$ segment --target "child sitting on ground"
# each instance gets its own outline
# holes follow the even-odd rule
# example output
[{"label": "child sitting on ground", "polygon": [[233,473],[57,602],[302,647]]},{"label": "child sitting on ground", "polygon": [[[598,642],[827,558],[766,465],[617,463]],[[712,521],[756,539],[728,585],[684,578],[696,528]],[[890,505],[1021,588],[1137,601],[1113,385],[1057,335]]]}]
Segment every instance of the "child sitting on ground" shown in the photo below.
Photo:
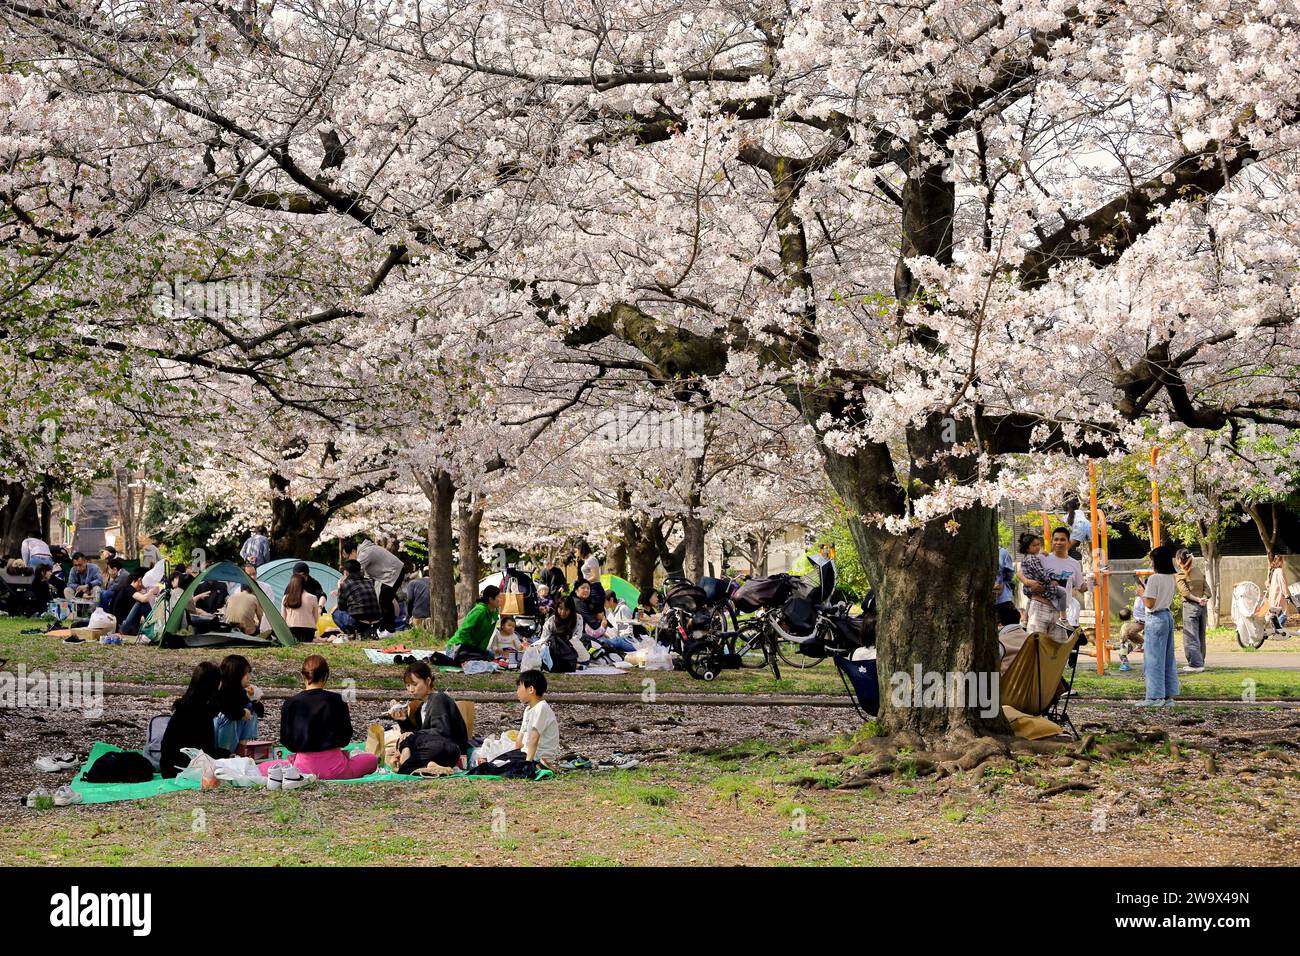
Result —
[{"label": "child sitting on ground", "polygon": [[516,621],[513,615],[502,615],[489,642],[489,651],[497,658],[505,658],[517,662],[520,651],[520,642],[516,630]]},{"label": "child sitting on ground", "polygon": [[519,746],[527,760],[534,760],[552,766],[560,758],[560,736],[558,722],[550,705],[543,699],[547,689],[547,679],[539,669],[521,672],[517,679],[516,697],[525,707],[519,730]]}]

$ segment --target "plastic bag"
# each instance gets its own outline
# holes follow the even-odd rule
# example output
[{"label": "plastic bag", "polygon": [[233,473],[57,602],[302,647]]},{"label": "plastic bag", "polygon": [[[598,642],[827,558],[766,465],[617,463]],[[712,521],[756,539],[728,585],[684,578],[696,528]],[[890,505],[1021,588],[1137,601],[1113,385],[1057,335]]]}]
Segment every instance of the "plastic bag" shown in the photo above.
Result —
[{"label": "plastic bag", "polygon": [[535,646],[530,646],[524,650],[519,666],[520,671],[535,670],[542,670],[543,660],[541,652],[539,648]]},{"label": "plastic bag", "polygon": [[261,786],[266,785],[266,778],[259,773],[256,761],[251,758],[238,756],[213,760],[215,777],[219,780],[242,787]]},{"label": "plastic bag", "polygon": [[97,607],[92,613],[89,619],[88,626],[92,629],[106,629],[111,632],[116,630],[117,624],[115,617],[106,611]]},{"label": "plastic bag", "polygon": [[495,737],[490,737],[484,740],[483,744],[474,750],[474,759],[476,764],[487,762],[508,751],[517,749],[517,745],[514,739],[509,735],[513,732],[506,731]]},{"label": "plastic bag", "polygon": [[644,668],[652,670],[673,670],[672,656],[669,648],[661,644],[655,643],[654,647],[647,649],[644,653]]},{"label": "plastic bag", "polygon": [[219,782],[216,772],[216,761],[200,749],[194,748],[182,748],[180,752],[191,759],[189,765],[178,773],[176,779],[198,781],[205,790],[217,786]]}]

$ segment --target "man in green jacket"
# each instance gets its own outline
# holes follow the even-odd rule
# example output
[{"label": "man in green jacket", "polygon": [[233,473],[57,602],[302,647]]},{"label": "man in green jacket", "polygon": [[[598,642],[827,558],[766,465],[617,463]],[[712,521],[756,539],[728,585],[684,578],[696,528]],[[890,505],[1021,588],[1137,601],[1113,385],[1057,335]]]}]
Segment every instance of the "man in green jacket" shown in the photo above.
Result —
[{"label": "man in green jacket", "polygon": [[487,649],[496,625],[501,598],[500,589],[490,584],[483,591],[478,600],[467,614],[450,640],[446,652],[449,657],[458,662],[468,660],[490,660],[492,656]]}]

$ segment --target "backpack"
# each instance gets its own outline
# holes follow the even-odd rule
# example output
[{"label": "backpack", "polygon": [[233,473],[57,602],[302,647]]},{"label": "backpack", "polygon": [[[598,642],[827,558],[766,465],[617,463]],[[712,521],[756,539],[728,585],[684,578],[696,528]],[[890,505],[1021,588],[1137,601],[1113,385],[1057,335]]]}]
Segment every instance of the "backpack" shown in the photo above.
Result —
[{"label": "backpack", "polygon": [[172,715],[168,713],[156,715],[150,719],[147,732],[147,741],[144,750],[144,754],[157,773],[161,771],[160,763],[161,757],[162,740]]}]

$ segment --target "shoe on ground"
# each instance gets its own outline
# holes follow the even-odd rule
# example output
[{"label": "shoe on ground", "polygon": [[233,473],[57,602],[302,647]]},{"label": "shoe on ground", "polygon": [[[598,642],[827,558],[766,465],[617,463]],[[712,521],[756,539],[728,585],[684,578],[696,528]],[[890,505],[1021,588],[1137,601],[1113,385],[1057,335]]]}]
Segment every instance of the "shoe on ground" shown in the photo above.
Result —
[{"label": "shoe on ground", "polygon": [[1159,702],[1159,706],[1166,709],[1175,708],[1178,706],[1178,702],[1174,699],[1170,698],[1166,698]]},{"label": "shoe on ground", "polygon": [[23,803],[26,807],[44,809],[52,805],[53,801],[52,796],[49,791],[42,787],[38,787],[33,790],[24,798]]},{"label": "shoe on ground", "polygon": [[267,775],[267,787],[271,790],[277,790],[282,788],[284,769],[283,765],[277,765],[270,768]]},{"label": "shoe on ground", "polygon": [[286,790],[296,789],[309,786],[317,782],[317,777],[313,774],[303,774],[295,767],[290,766],[284,768],[282,776],[281,789]]},{"label": "shoe on ground", "polygon": [[34,761],[34,766],[44,772],[63,772],[77,767],[77,762],[74,753],[63,753],[62,754],[50,755],[39,757]]},{"label": "shoe on ground", "polygon": [[79,804],[83,802],[83,796],[66,784],[57,789],[53,795],[53,801],[55,806],[61,807]]},{"label": "shoe on ground", "polygon": [[1120,664],[1118,669],[1122,672],[1127,672],[1132,670],[1131,666],[1126,662]]},{"label": "shoe on ground", "polygon": [[593,763],[590,759],[582,757],[564,761],[560,763],[560,769],[568,771],[592,769]]},{"label": "shoe on ground", "polygon": [[1181,669],[1181,673],[1195,674],[1202,673],[1206,670],[1203,666],[1199,667],[1186,666]]},{"label": "shoe on ground", "polygon": [[1158,699],[1143,699],[1136,702],[1134,706],[1141,708],[1153,708],[1163,706],[1162,700]]},{"label": "shoe on ground", "polygon": [[606,770],[628,770],[633,769],[639,766],[639,761],[633,758],[628,757],[620,753],[614,753],[608,759],[600,761],[598,768]]}]

